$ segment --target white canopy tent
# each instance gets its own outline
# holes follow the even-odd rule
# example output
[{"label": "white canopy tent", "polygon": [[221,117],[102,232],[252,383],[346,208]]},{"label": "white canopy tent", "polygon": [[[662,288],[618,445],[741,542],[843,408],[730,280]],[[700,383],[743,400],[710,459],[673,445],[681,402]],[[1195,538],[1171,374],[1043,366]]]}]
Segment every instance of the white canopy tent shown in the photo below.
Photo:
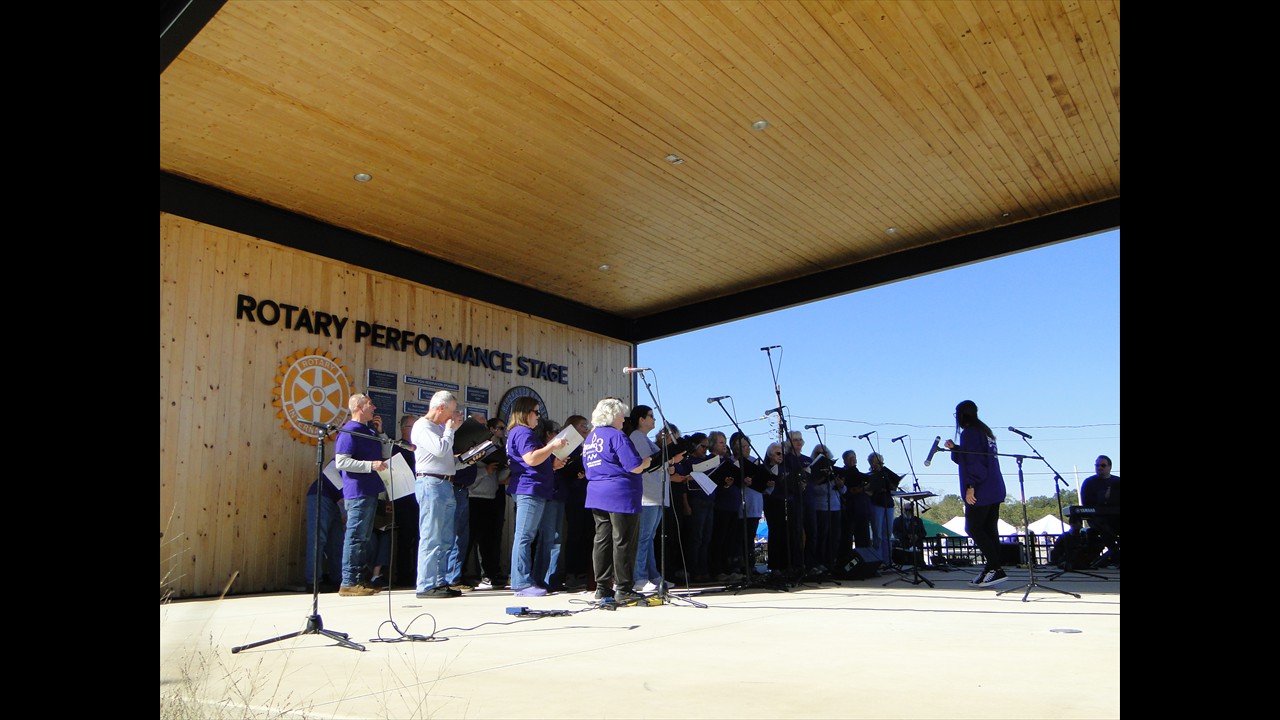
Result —
[{"label": "white canopy tent", "polygon": [[[967,536],[965,529],[965,518],[962,516],[955,516],[950,520],[943,524],[943,526],[963,536]],[[1019,534],[1018,529],[1001,519],[997,523],[997,531],[1000,536],[1014,535]]]},{"label": "white canopy tent", "polygon": [[1038,534],[1060,535],[1068,530],[1068,526],[1061,521],[1057,516],[1051,515],[1046,516],[1030,524],[1029,528],[1033,533]]}]

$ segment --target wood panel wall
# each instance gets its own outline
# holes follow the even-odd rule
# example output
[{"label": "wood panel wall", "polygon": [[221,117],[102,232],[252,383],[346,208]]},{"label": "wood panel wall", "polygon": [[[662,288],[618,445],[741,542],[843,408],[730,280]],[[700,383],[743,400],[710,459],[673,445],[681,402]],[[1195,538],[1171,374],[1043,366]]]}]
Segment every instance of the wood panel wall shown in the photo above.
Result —
[{"label": "wood panel wall", "polygon": [[[417,387],[403,384],[405,374],[459,384],[461,399],[467,385],[489,388],[491,417],[505,391],[520,384],[531,387],[543,397],[551,418],[561,421],[572,413],[587,414],[604,395],[631,397],[631,381],[617,370],[631,363],[632,348],[629,344],[337,262],[161,212],[160,223],[160,592],[184,597],[220,594],[229,582],[231,594],[270,591],[303,584],[305,524],[304,495],[315,474],[315,441],[303,445],[285,428],[272,401],[279,368],[290,355],[311,347],[330,354],[345,368],[354,391],[365,390],[367,368],[399,374],[398,401],[417,400]],[[353,340],[356,319],[393,326],[472,345],[548,360],[569,367],[569,385],[374,346]],[[240,293],[350,318],[342,339],[236,319],[236,302]],[[379,408],[392,433],[402,410]],[[326,445],[326,461],[332,458],[332,441]]]}]

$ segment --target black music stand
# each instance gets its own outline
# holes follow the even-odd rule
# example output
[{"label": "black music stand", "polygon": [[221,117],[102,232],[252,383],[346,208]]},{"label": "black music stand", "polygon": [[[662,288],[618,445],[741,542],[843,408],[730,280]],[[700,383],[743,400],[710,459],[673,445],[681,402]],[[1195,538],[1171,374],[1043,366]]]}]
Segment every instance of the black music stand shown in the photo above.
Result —
[{"label": "black music stand", "polygon": [[[923,583],[934,589],[935,584],[921,575],[919,567],[923,561],[923,536],[915,544],[915,551],[912,555],[912,578],[908,579],[905,573],[899,571],[899,577],[889,580],[881,585],[887,586],[894,582],[901,581],[916,585]],[[934,492],[917,490],[908,492],[896,492],[891,495],[898,500],[910,502],[913,509],[913,516],[918,519],[920,518],[919,502],[927,498],[936,496]]]},{"label": "black music stand", "polygon": [[[318,600],[320,581],[321,549],[319,545],[318,527],[313,539],[315,544],[312,591],[312,613],[307,617],[304,629],[272,638],[231,648],[232,655],[241,651],[309,634],[318,634],[334,640],[341,646],[367,652],[367,647],[349,640],[349,634],[324,628],[322,619],[318,611]],[[325,439],[329,433],[340,430],[336,427],[308,422],[321,429],[317,439],[316,462],[318,483],[327,482],[323,474]],[[320,505],[322,489],[317,485],[315,514],[317,525],[320,521]]]}]

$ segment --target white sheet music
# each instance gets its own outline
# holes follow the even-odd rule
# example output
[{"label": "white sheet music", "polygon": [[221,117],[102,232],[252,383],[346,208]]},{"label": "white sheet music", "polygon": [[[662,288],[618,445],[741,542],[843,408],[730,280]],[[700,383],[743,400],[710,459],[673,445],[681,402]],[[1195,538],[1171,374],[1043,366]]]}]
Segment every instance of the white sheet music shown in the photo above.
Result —
[{"label": "white sheet music", "polygon": [[[388,460],[391,469],[378,472],[393,499],[397,499],[415,493],[415,475],[413,470],[399,453],[395,453]],[[340,472],[336,467],[335,463],[332,459],[324,469],[323,474],[335,487],[341,490],[343,483]]]},{"label": "white sheet music", "polygon": [[699,485],[701,487],[705,494],[709,495],[713,494],[716,488],[716,483],[705,474],[702,472],[695,471],[690,475]]},{"label": "white sheet music", "polygon": [[554,455],[561,460],[565,459],[578,447],[584,442],[584,439],[578,431],[571,425],[567,425],[554,439],[564,438],[566,441],[566,445],[553,451]]},{"label": "white sheet music", "polygon": [[707,458],[693,464],[692,469],[697,472],[704,473],[713,470],[720,465],[720,456],[712,455]]},{"label": "white sheet music", "polygon": [[379,472],[393,500],[415,493],[415,472],[401,454],[395,452],[389,460],[390,469]]}]

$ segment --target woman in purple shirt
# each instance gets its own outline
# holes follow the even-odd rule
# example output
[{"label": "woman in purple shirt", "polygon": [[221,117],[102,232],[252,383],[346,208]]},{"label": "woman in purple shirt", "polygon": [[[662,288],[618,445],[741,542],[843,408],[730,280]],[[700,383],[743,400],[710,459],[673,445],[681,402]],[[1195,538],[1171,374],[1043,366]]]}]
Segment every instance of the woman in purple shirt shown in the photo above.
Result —
[{"label": "woman in purple shirt", "polygon": [[1005,499],[1006,490],[1001,472],[994,433],[978,416],[978,407],[972,400],[966,400],[957,405],[955,413],[956,428],[959,433],[959,446],[951,440],[945,442],[946,449],[953,450],[952,459],[958,466],[961,492],[965,503],[965,529],[987,559],[984,569],[970,584],[980,587],[988,587],[1008,580],[1001,566],[1000,546],[997,526],[1001,507]]},{"label": "woman in purple shirt", "polygon": [[564,446],[566,442],[563,438],[555,439],[544,445],[534,433],[540,414],[539,403],[536,399],[527,396],[516,399],[508,422],[507,451],[510,461],[510,474],[508,490],[515,498],[516,513],[512,557],[511,587],[517,596],[544,596],[548,591],[534,583],[534,560],[532,554],[533,543],[538,536],[550,538],[554,532],[547,521],[553,517],[544,511],[554,492],[554,470],[564,466],[564,462],[553,455],[554,450]]},{"label": "woman in purple shirt", "polygon": [[596,600],[610,599],[627,600],[640,597],[632,588],[637,546],[642,489],[641,473],[649,464],[649,457],[641,458],[629,437],[621,429],[628,412],[627,406],[615,398],[605,398],[598,403],[592,414],[593,429],[584,441],[583,458],[587,489],[585,507],[591,510],[595,525],[593,556],[597,587],[595,593]]}]

